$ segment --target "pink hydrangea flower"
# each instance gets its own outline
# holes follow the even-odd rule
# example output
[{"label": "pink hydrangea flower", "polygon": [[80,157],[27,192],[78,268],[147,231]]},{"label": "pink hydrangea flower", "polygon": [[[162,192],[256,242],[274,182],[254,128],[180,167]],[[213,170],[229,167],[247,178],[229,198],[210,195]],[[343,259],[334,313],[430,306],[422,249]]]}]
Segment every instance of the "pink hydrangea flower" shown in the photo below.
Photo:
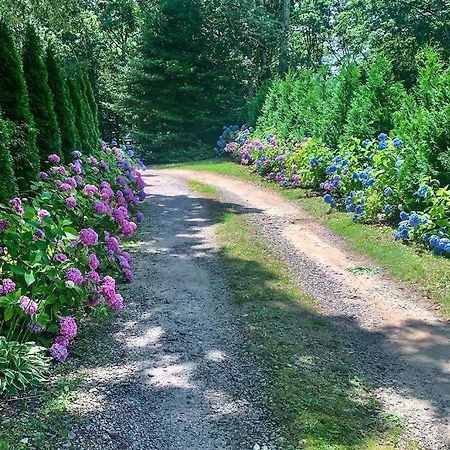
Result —
[{"label": "pink hydrangea flower", "polygon": [[66,262],[68,259],[68,258],[65,254],[61,253],[58,253],[54,255],[53,260],[57,262],[62,263]]},{"label": "pink hydrangea flower", "polygon": [[88,184],[86,184],[83,189],[84,194],[90,197],[95,194],[99,194],[99,190],[96,186]]},{"label": "pink hydrangea flower", "polygon": [[96,284],[100,282],[100,275],[94,270],[92,270],[88,272],[87,277],[91,282],[96,283]]},{"label": "pink hydrangea flower", "polygon": [[38,305],[35,301],[31,300],[28,296],[22,295],[19,299],[19,303],[20,307],[26,314],[31,315],[32,315],[36,313],[38,309]]},{"label": "pink hydrangea flower", "polygon": [[65,316],[67,317],[62,317],[59,322],[59,328],[60,334],[68,339],[69,341],[75,338],[77,334],[77,324],[75,318],[70,316]]},{"label": "pink hydrangea flower", "polygon": [[76,207],[77,203],[77,202],[75,198],[76,197],[71,196],[67,197],[65,201],[66,205],[66,207],[70,210],[74,209]]},{"label": "pink hydrangea flower", "polygon": [[123,297],[119,294],[115,294],[111,299],[107,300],[108,305],[116,312],[121,311],[119,310],[123,309]]},{"label": "pink hydrangea flower", "polygon": [[83,283],[84,279],[84,278],[79,269],[75,268],[70,268],[66,273],[66,277],[67,281],[70,281],[77,285],[81,285]]},{"label": "pink hydrangea flower", "polygon": [[5,294],[11,293],[15,291],[16,290],[16,286],[15,282],[8,278],[7,278],[2,281],[2,293]]},{"label": "pink hydrangea flower", "polygon": [[20,198],[16,197],[9,201],[10,205],[13,207],[17,214],[18,214],[21,216],[23,216],[24,212],[24,210],[22,206],[22,202]]},{"label": "pink hydrangea flower", "polygon": [[117,237],[112,236],[107,232],[105,232],[105,245],[107,249],[110,253],[119,253],[120,251],[120,243]]},{"label": "pink hydrangea flower", "polygon": [[38,212],[38,217],[41,222],[42,223],[45,217],[49,217],[50,215],[49,211],[48,211],[44,209],[40,209]]},{"label": "pink hydrangea flower", "polygon": [[0,232],[4,232],[2,231],[7,228],[10,224],[7,220],[3,219],[1,220],[0,221]]},{"label": "pink hydrangea flower", "polygon": [[80,164],[78,163],[70,163],[70,168],[73,174],[78,175],[80,175],[82,171],[82,168]]},{"label": "pink hydrangea flower", "polygon": [[55,338],[54,342],[64,347],[68,347],[70,342],[69,338],[67,336],[59,335]]},{"label": "pink hydrangea flower", "polygon": [[50,353],[53,358],[57,361],[61,363],[65,361],[67,359],[68,353],[67,347],[65,347],[57,343],[53,343],[50,349]]},{"label": "pink hydrangea flower", "polygon": [[120,232],[124,234],[124,236],[128,237],[132,235],[136,229],[138,227],[137,226],[134,222],[128,221],[127,222],[126,220],[122,222],[119,227]]},{"label": "pink hydrangea flower", "polygon": [[42,181],[43,181],[47,180],[49,176],[47,172],[42,171],[38,173],[39,177]]},{"label": "pink hydrangea flower", "polygon": [[64,182],[72,187],[72,188],[76,188],[77,186],[77,182],[75,178],[73,177],[67,177]]},{"label": "pink hydrangea flower", "polygon": [[50,154],[48,157],[48,161],[52,162],[53,163],[59,163],[61,159],[60,158],[58,155],[54,154]]}]

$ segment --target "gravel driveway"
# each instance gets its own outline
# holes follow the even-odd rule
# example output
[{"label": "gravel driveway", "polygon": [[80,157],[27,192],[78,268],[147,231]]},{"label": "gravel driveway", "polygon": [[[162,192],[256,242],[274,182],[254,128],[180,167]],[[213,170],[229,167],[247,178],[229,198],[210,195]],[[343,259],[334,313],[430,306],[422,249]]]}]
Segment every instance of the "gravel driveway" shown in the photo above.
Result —
[{"label": "gravel driveway", "polygon": [[[369,275],[351,271],[356,267],[374,267],[374,262],[352,254],[346,247],[343,242],[314,220],[298,205],[269,190],[246,181],[211,173],[177,169],[167,169],[157,174],[177,180],[195,180],[215,186],[220,190],[223,201],[237,203],[247,211],[245,217],[257,226],[263,239],[287,262],[294,280],[303,290],[312,294],[317,301],[320,312],[329,317],[340,327],[349,348],[355,355],[355,363],[360,371],[368,378],[386,410],[401,417],[407,425],[407,436],[418,442],[423,450],[450,450],[450,324],[436,313],[431,303],[409,287],[394,281],[382,273]],[[156,173],[150,170],[147,175]]]}]

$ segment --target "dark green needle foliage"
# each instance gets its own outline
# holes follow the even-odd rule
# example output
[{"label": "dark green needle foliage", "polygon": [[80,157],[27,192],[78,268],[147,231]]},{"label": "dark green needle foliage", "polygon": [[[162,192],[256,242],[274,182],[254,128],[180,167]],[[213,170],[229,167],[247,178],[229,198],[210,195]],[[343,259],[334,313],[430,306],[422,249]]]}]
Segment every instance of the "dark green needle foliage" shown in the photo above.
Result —
[{"label": "dark green needle foliage", "polygon": [[33,117],[30,111],[29,102],[24,75],[20,58],[12,38],[11,32],[4,22],[0,22],[0,107],[3,111],[4,117],[14,123],[13,141],[10,147],[10,152],[14,161],[14,169],[19,189],[27,189],[31,180],[36,180],[39,167],[39,158],[36,146],[36,136]]},{"label": "dark green needle foliage", "polygon": [[6,202],[11,198],[17,195],[18,191],[17,185],[14,173],[14,167],[12,157],[9,150],[12,142],[14,126],[12,122],[5,120],[0,117],[0,166],[1,170],[0,183],[0,203]]},{"label": "dark green needle foliage", "polygon": [[37,134],[36,140],[38,149],[42,162],[46,160],[49,154],[61,154],[61,137],[54,106],[52,93],[49,87],[47,69],[42,56],[42,49],[40,41],[33,27],[30,24],[27,28],[26,33],[23,54],[23,64],[26,82],[29,96],[30,108],[34,118]]},{"label": "dark green needle foliage", "polygon": [[61,69],[55,55],[54,49],[50,46],[47,48],[46,63],[48,74],[48,81],[53,97],[54,103],[54,107],[61,135],[61,141],[62,151],[65,157],[66,161],[70,161],[71,152],[77,148],[75,125],[75,120],[73,112],[71,108],[68,88]]}]

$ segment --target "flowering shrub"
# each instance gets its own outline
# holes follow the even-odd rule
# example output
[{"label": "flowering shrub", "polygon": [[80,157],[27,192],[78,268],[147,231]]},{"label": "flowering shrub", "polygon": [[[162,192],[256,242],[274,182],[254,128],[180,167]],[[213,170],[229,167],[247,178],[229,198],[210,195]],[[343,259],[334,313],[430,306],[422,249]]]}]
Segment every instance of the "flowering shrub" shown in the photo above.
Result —
[{"label": "flowering shrub", "polygon": [[219,154],[229,154],[242,165],[250,165],[259,175],[284,187],[300,187],[311,188],[322,193],[324,202],[335,208],[352,214],[354,221],[370,223],[383,222],[396,225],[395,238],[406,241],[414,241],[427,245],[437,255],[450,256],[450,191],[448,187],[440,187],[436,180],[426,180],[419,186],[411,186],[411,152],[399,137],[391,138],[382,132],[376,140],[353,141],[334,150],[328,148],[319,141],[311,138],[306,138],[298,144],[279,142],[272,133],[261,139],[244,126],[240,129],[227,129],[226,138],[221,138],[218,150]]},{"label": "flowering shrub", "polygon": [[109,310],[118,311],[123,307],[123,297],[115,290],[115,278],[119,277],[128,282],[133,276],[129,254],[121,248],[121,239],[130,237],[143,217],[138,208],[145,197],[143,181],[134,160],[123,149],[103,147],[90,155],[83,155],[77,151],[73,152],[73,161],[66,166],[60,165],[60,158],[56,155],[48,156],[48,169],[39,173],[40,181],[32,185],[31,192],[24,198],[14,198],[6,205],[0,205],[0,318],[0,333],[9,341],[14,341],[19,344],[31,341],[50,349],[51,356],[56,360],[62,362],[67,358],[70,345],[77,335],[78,319],[85,313],[104,313]]}]

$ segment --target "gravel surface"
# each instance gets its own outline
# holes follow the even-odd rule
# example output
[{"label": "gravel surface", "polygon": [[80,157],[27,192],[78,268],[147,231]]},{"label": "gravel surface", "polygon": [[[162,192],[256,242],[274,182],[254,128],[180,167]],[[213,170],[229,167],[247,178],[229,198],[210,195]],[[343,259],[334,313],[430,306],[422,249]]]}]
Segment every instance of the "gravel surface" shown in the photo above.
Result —
[{"label": "gravel surface", "polygon": [[195,450],[220,449],[224,450],[275,449],[276,432],[268,411],[264,379],[252,357],[245,353],[239,318],[231,300],[218,265],[213,226],[207,215],[211,201],[189,193],[184,182],[164,175],[149,172],[144,174],[148,187],[147,215],[136,240],[134,262],[136,278],[126,289],[124,297],[129,300],[117,323],[113,342],[114,360],[107,365],[86,370],[86,386],[71,407],[73,414],[82,418],[62,448],[90,449]]},{"label": "gravel surface", "polygon": [[353,254],[346,248],[343,242],[307,215],[298,204],[288,201],[272,191],[242,180],[209,173],[170,169],[160,172],[182,180],[193,179],[218,187],[224,201],[241,205],[246,218],[258,227],[262,237],[288,265],[294,280],[303,290],[312,294],[317,301],[320,311],[340,327],[348,347],[355,355],[355,365],[368,379],[387,411],[399,415],[406,424],[406,438],[413,439],[425,450],[450,450],[450,328],[448,322],[437,315],[429,301],[401,283],[395,282],[382,273],[372,275],[353,273],[350,269],[357,267],[375,267],[373,262]]}]

